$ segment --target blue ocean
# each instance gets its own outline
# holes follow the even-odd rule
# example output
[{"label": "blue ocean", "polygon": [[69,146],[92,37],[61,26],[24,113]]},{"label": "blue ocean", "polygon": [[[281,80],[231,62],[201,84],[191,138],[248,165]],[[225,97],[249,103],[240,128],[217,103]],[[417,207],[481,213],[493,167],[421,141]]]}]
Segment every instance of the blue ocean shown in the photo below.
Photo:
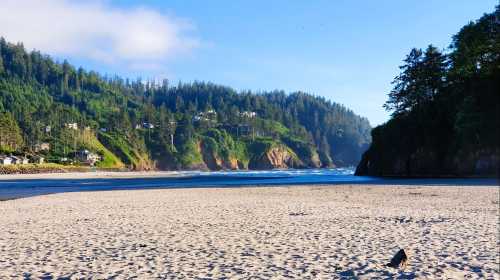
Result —
[{"label": "blue ocean", "polygon": [[72,179],[57,179],[56,175],[54,179],[4,179],[0,178],[0,200],[1,200],[64,192],[93,191],[127,190],[132,189],[189,188],[201,188],[218,187],[223,188],[234,187],[314,185],[328,185],[333,186],[341,184],[356,185],[376,184],[390,185],[498,185],[498,181],[494,179],[392,179],[362,176],[354,176],[354,168],[336,168],[332,169],[275,170],[259,171],[213,171],[209,172],[197,171],[183,171],[158,177]]}]

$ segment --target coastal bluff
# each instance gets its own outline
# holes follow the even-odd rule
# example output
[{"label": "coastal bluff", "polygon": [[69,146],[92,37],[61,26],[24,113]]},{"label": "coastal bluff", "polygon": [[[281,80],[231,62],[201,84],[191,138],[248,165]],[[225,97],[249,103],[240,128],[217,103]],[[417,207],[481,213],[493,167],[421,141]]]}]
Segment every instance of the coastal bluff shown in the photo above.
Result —
[{"label": "coastal bluff", "polygon": [[394,87],[390,93],[384,107],[391,112],[391,120],[371,130],[372,144],[364,154],[356,170],[356,175],[416,177],[443,177],[447,176],[462,177],[499,177],[500,147],[499,133],[500,123],[499,113],[500,95],[500,53],[498,47],[500,43],[500,6],[497,6],[494,12],[485,14],[479,19],[466,25],[453,37],[449,52],[445,53],[430,44],[425,50],[413,48],[400,65],[401,72],[393,81]]}]

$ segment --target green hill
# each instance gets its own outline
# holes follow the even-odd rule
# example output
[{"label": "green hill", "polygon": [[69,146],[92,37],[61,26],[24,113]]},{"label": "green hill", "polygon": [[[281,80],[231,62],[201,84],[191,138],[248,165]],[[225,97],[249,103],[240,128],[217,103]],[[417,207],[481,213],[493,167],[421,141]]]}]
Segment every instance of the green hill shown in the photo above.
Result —
[{"label": "green hill", "polygon": [[[366,119],[358,116],[343,106],[309,94],[298,92],[287,94],[281,91],[261,92],[237,92],[231,88],[204,82],[196,82],[171,86],[167,79],[159,83],[138,80],[132,81],[118,77],[104,77],[93,71],[75,68],[66,61],[59,63],[37,51],[26,52],[22,44],[11,44],[1,38],[0,46],[0,154],[31,154],[44,153],[49,160],[57,162],[65,158],[71,158],[75,153],[84,149],[98,154],[103,158],[97,166],[117,168],[126,167],[139,170],[160,169],[168,170],[187,169],[217,169],[290,167],[347,166],[356,164],[371,141],[370,126]],[[41,152],[37,149],[43,142],[50,145],[50,150]]]}]

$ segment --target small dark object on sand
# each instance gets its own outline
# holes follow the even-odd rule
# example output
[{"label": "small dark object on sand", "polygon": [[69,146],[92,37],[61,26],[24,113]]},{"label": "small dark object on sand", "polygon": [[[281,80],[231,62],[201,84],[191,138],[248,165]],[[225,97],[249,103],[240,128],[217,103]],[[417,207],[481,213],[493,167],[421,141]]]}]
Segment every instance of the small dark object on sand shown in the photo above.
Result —
[{"label": "small dark object on sand", "polygon": [[387,267],[398,268],[400,267],[404,269],[406,267],[408,259],[408,257],[404,250],[405,249],[400,249],[391,260],[390,263],[386,264]]}]

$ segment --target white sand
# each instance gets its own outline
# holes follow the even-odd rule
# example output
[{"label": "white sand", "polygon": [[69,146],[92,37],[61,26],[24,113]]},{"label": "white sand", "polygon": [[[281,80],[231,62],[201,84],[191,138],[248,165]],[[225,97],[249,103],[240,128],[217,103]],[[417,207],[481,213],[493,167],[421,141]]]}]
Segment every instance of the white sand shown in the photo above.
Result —
[{"label": "white sand", "polygon": [[[56,279],[61,276],[70,279],[127,279],[136,275],[140,279],[210,279],[214,278],[245,279],[332,279],[357,277],[361,279],[388,278],[472,279],[476,278],[499,279],[498,227],[499,211],[499,187],[416,187],[346,186],[316,187],[214,189],[140,190],[58,194],[0,202],[0,279],[17,279],[30,276],[34,279]],[[382,267],[400,247],[411,252],[409,265],[405,271]]]}]

